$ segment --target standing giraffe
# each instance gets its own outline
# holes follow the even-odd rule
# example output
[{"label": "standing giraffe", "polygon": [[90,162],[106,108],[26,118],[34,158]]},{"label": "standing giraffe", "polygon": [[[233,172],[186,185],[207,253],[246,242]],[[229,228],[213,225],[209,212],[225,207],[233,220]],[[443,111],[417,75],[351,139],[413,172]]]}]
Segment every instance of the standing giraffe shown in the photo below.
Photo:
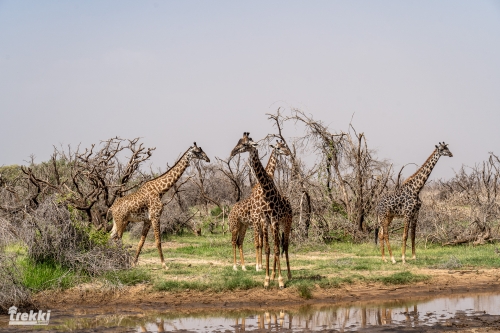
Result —
[{"label": "standing giraffe", "polygon": [[[229,215],[229,225],[232,235],[233,257],[233,269],[237,271],[236,256],[236,245],[239,249],[242,270],[246,271],[243,252],[243,243],[247,227],[251,224],[254,228],[254,241],[256,252],[256,272],[262,269],[262,221],[264,223],[263,212],[267,207],[260,184],[258,183],[252,189],[251,195],[247,198],[236,203],[233,207]],[[277,141],[276,146],[272,146],[272,152],[265,170],[266,174],[272,179],[277,165],[277,156],[282,155],[289,156],[291,153],[286,144],[282,141]]]},{"label": "standing giraffe", "polygon": [[[277,189],[272,178],[266,172],[259,158],[257,149],[256,148],[257,144],[249,137],[249,133],[245,132],[231,153],[231,157],[245,152],[249,152],[251,166],[262,189],[264,199],[266,203],[267,207],[264,211],[265,226],[262,226],[264,236],[264,240],[266,255],[266,274],[264,287],[268,287],[270,278],[269,273],[269,263],[270,251],[267,228],[270,224],[274,240],[274,263],[272,279],[275,277],[275,269],[277,263],[278,275],[278,281],[280,289],[284,287],[283,278],[281,274],[280,257],[280,243],[284,251],[287,265],[288,279],[291,279],[291,274],[289,262],[288,250],[292,219],[292,211],[290,203],[287,198],[281,195]],[[283,234],[280,240],[280,225],[283,229]]]},{"label": "standing giraffe", "polygon": [[379,238],[381,249],[382,259],[386,262],[384,250],[384,240],[386,244],[391,258],[392,263],[396,263],[390,247],[388,233],[388,228],[394,217],[404,217],[404,226],[402,250],[402,262],[405,263],[406,242],[408,237],[408,228],[411,227],[412,259],[416,259],[415,248],[415,232],[417,223],[418,213],[422,203],[419,194],[437,162],[441,156],[453,156],[444,142],[436,145],[434,151],[420,168],[410,177],[394,192],[383,197],[378,204],[376,208],[376,214],[382,230],[379,231]]},{"label": "standing giraffe", "polygon": [[192,159],[200,159],[210,163],[209,159],[202,149],[195,144],[188,149],[172,168],[171,168],[163,174],[143,184],[136,192],[117,199],[110,208],[113,218],[113,227],[109,238],[119,240],[129,222],[142,222],[144,223],[140,240],[134,261],[136,263],[149,230],[152,224],[154,232],[156,244],[163,268],[167,268],[165,264],[161,246],[160,229],[160,216],[163,210],[162,197],[181,176],[189,165]]}]

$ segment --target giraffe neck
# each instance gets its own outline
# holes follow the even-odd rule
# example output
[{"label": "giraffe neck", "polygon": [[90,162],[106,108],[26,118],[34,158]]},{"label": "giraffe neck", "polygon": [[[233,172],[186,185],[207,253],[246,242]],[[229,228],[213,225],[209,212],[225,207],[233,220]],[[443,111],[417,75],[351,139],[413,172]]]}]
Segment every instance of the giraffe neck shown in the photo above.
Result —
[{"label": "giraffe neck", "polygon": [[276,190],[274,183],[272,178],[268,176],[259,158],[257,149],[254,148],[250,150],[250,155],[251,165],[253,169],[258,181],[262,188],[265,196],[272,195]]},{"label": "giraffe neck", "polygon": [[148,182],[151,186],[155,188],[159,195],[162,195],[168,191],[171,187],[182,175],[186,169],[189,165],[191,158],[187,150],[182,157],[176,162],[176,164],[162,175],[157,178],[152,180]]},{"label": "giraffe neck", "polygon": [[420,192],[430,175],[438,160],[440,156],[437,149],[429,156],[429,157],[423,165],[410,177],[403,183],[403,186],[411,188],[413,192],[418,193]]},{"label": "giraffe neck", "polygon": [[274,149],[273,149],[267,165],[265,169],[265,171],[269,177],[273,178],[274,177],[274,173],[276,169],[277,163],[277,154],[276,154]]}]

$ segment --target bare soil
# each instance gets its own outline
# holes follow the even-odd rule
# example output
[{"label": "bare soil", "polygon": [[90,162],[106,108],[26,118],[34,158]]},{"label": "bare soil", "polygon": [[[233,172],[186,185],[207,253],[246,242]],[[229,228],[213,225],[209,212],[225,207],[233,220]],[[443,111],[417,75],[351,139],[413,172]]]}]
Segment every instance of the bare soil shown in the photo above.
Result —
[{"label": "bare soil", "polygon": [[318,287],[312,292],[313,298],[306,300],[300,297],[296,289],[292,287],[280,290],[275,286],[268,290],[261,288],[246,290],[226,292],[203,292],[191,290],[186,290],[182,292],[162,292],[153,290],[150,285],[141,285],[119,288],[112,288],[108,286],[92,284],[83,284],[67,290],[59,291],[52,290],[39,293],[35,297],[35,303],[41,308],[63,308],[67,310],[98,306],[101,310],[104,306],[118,307],[124,310],[156,310],[182,312],[221,310],[242,310],[246,309],[295,307],[305,305],[333,304],[340,305],[354,302],[359,303],[378,303],[386,301],[429,299],[444,296],[463,294],[496,293],[500,292],[500,269],[462,270],[447,270],[421,269],[414,272],[431,276],[430,280],[409,285],[384,285],[380,283],[360,283],[342,286],[338,288],[325,289]]}]

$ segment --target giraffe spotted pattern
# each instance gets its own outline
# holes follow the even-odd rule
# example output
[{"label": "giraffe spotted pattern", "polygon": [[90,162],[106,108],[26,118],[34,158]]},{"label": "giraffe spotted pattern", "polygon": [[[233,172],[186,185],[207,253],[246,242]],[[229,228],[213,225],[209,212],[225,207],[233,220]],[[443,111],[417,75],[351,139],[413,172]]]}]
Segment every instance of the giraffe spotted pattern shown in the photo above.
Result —
[{"label": "giraffe spotted pattern", "polygon": [[408,236],[409,228],[411,232],[412,252],[412,258],[416,260],[415,245],[415,235],[417,223],[418,213],[422,203],[419,194],[432,171],[441,156],[453,156],[444,142],[435,146],[435,150],[418,170],[401,185],[401,187],[392,193],[385,196],[381,199],[376,208],[376,213],[380,226],[379,237],[382,259],[386,261],[384,250],[384,242],[388,249],[392,262],[396,263],[389,243],[388,228],[394,217],[399,217],[404,218],[404,225],[402,251],[402,262],[405,263],[406,244]]},{"label": "giraffe spotted pattern", "polygon": [[192,159],[198,159],[211,162],[203,150],[195,144],[187,150],[175,165],[162,175],[143,184],[136,192],[120,198],[116,199],[110,209],[113,217],[113,227],[109,238],[116,241],[120,240],[129,222],[144,222],[143,227],[134,262],[136,264],[150,227],[153,226],[155,237],[156,246],[158,250],[161,262],[163,268],[166,268],[162,251],[160,233],[160,216],[163,210],[162,197],[181,176],[189,165]]}]

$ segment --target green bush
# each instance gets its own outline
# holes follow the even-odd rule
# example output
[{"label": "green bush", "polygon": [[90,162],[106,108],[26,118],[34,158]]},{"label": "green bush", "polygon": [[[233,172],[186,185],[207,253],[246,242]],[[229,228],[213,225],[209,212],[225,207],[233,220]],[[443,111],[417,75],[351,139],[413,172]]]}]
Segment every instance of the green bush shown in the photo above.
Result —
[{"label": "green bush", "polygon": [[304,284],[298,284],[296,287],[298,292],[300,296],[301,297],[305,299],[311,299],[312,297],[312,288],[310,285]]}]

